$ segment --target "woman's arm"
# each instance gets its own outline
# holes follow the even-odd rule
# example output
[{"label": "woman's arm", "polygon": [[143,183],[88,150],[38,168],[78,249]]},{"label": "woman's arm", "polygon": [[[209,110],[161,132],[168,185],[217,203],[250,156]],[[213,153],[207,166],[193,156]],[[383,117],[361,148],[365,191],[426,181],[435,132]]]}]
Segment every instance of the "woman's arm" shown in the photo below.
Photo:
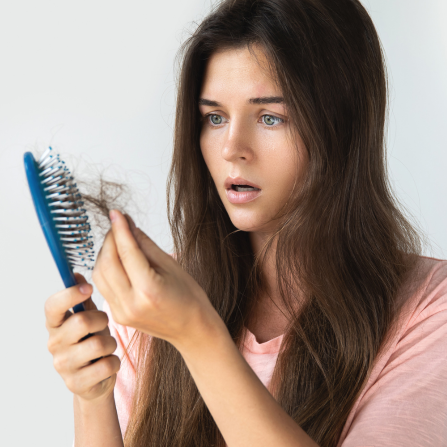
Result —
[{"label": "woman's arm", "polygon": [[157,246],[150,238],[137,228],[131,219],[127,220],[120,212],[115,210],[110,213],[113,228],[107,234],[96,262],[92,277],[99,291],[109,305],[115,322],[169,342],[182,354],[204,400],[229,447],[265,446],[286,447],[318,447],[316,443],[293,421],[274,399],[240,354],[229,333],[225,324],[201,287],[176,261]]},{"label": "woman's arm", "polygon": [[113,391],[104,399],[98,402],[94,401],[86,401],[74,395],[74,410],[75,440],[74,447],[123,447],[124,445],[118,420]]},{"label": "woman's arm", "polygon": [[249,446],[266,447],[319,447],[294,420],[284,411],[259,379],[238,350],[222,320],[217,320],[214,325],[206,324],[192,344],[190,339],[187,346],[176,346],[182,355],[205,402],[229,447],[245,447]]}]

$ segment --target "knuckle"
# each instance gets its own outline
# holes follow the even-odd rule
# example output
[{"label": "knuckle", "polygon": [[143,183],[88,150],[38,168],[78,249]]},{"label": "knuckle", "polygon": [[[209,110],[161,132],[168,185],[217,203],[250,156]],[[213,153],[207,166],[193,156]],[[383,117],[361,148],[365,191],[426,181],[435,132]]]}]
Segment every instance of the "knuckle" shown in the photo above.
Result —
[{"label": "knuckle", "polygon": [[86,377],[78,373],[74,373],[67,375],[67,378],[65,379],[65,383],[67,387],[72,392],[75,394],[83,394],[86,390]]},{"label": "knuckle", "polygon": [[141,290],[141,294],[149,306],[153,305],[154,299],[156,296],[158,292],[158,287],[157,280],[154,278],[150,277],[150,278],[144,286],[142,286]]},{"label": "knuckle", "polygon": [[111,355],[112,369],[112,374],[117,373],[120,369],[121,365],[121,361],[119,357],[115,355]]},{"label": "knuckle", "polygon": [[117,347],[117,343],[114,337],[110,336],[106,336],[105,338],[104,336],[104,355],[108,355],[106,356],[113,354],[115,351]]},{"label": "knuckle", "polygon": [[97,335],[92,337],[91,336],[90,341],[91,349],[96,353],[102,353],[104,349],[104,342],[101,336]]},{"label": "knuckle", "polygon": [[114,349],[110,352],[114,352],[117,349],[118,345],[116,339],[114,337],[110,336],[111,340],[110,342],[111,348],[109,349]]},{"label": "knuckle", "polygon": [[120,366],[120,361],[118,357],[116,356],[110,355],[112,356],[107,357],[102,366],[103,370],[101,371],[105,374],[109,376],[116,373],[119,370]]},{"label": "knuckle", "polygon": [[127,326],[131,326],[137,321],[138,321],[141,316],[141,309],[133,303],[129,303],[124,310],[123,314],[124,314],[122,319],[123,321],[123,325]]},{"label": "knuckle", "polygon": [[76,377],[73,375],[69,375],[71,376],[66,377],[64,381],[67,388],[72,392],[76,394],[77,389],[78,385],[78,381]]},{"label": "knuckle", "polygon": [[85,312],[80,312],[75,314],[70,318],[74,318],[74,323],[77,331],[84,334],[89,332],[89,318],[87,314],[88,311],[83,311]]},{"label": "knuckle", "polygon": [[159,274],[153,270],[151,273],[152,273],[151,284],[152,282],[152,295],[154,296],[158,296],[165,290],[166,286],[166,282],[165,277]]},{"label": "knuckle", "polygon": [[109,321],[109,318],[106,312],[102,311],[99,311],[99,314],[98,314],[103,321],[102,322],[101,330],[105,329],[108,325]]},{"label": "knuckle", "polygon": [[57,346],[59,345],[59,341],[53,336],[50,336],[47,342],[47,347],[48,351],[53,355],[56,350]]},{"label": "knuckle", "polygon": [[66,364],[65,359],[59,355],[55,355],[54,357],[53,355],[53,365],[55,369],[58,373],[61,373],[63,371],[64,371]]},{"label": "knuckle", "polygon": [[112,316],[114,321],[119,324],[125,326],[127,326],[129,321],[131,321],[128,316],[127,311],[124,310],[119,312],[113,311],[112,312]]},{"label": "knuckle", "polygon": [[[144,299],[145,306],[151,311],[156,311],[158,310],[161,303],[160,297],[163,296],[158,290],[157,286],[151,288],[151,290],[147,290],[147,289],[143,291],[142,292]],[[132,313],[136,314],[137,317],[140,313],[141,312],[137,309],[132,309]]]}]

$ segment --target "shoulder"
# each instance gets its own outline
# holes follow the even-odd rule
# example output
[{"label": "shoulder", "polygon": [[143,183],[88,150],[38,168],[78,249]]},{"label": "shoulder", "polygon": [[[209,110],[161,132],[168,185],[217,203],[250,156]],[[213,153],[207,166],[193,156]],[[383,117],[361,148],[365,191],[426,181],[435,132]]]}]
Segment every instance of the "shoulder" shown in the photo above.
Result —
[{"label": "shoulder", "polygon": [[[421,350],[425,350],[427,358],[431,357],[444,342],[447,337],[447,261],[428,257],[421,257],[406,286],[406,291],[408,298],[399,320],[399,329],[393,344],[387,353],[388,359],[387,366],[389,367],[397,357],[401,361],[409,358]],[[418,363],[420,368],[427,367],[422,363]]]},{"label": "shoulder", "polygon": [[420,257],[416,270],[413,276],[414,280],[409,286],[412,294],[409,305],[411,311],[411,315],[406,326],[411,326],[439,312],[447,311],[447,260],[438,259],[426,257]]},{"label": "shoulder", "polygon": [[445,397],[447,378],[447,351],[444,346],[447,335],[447,261],[424,257],[420,257],[417,267],[407,284],[409,297],[406,312],[399,331],[390,346],[376,362],[369,379],[351,411],[339,441],[338,447],[352,447],[360,445],[402,445],[413,446],[420,445],[443,446],[445,441],[445,420],[447,420],[447,401]]},{"label": "shoulder", "polygon": [[[405,358],[423,350],[425,354],[426,360],[433,357],[438,349],[444,346],[447,335],[447,261],[421,256],[418,274],[415,274],[418,286],[415,291],[409,304],[409,312],[393,353],[390,360],[406,353]],[[421,369],[427,368],[429,364],[419,363]],[[447,356],[443,356],[446,361]]]}]

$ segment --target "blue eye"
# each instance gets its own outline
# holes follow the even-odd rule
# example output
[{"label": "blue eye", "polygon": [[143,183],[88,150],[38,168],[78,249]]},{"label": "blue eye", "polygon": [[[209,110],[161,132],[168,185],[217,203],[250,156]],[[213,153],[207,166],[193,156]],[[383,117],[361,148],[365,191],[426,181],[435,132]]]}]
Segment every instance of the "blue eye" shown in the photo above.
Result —
[{"label": "blue eye", "polygon": [[284,120],[275,116],[269,115],[263,115],[262,117],[265,124],[266,124],[271,127],[272,127],[272,125],[276,123],[280,123],[284,122]]},{"label": "blue eye", "polygon": [[209,119],[210,119],[212,124],[217,125],[221,124],[222,122],[222,116],[215,114],[211,114],[210,116],[209,114]]}]

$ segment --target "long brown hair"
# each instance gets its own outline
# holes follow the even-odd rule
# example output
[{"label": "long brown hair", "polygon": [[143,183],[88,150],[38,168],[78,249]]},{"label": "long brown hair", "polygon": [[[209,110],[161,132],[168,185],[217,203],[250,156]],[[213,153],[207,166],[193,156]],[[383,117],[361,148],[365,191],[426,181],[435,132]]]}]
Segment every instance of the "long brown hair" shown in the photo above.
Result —
[{"label": "long brown hair", "polygon": [[[285,411],[322,447],[334,447],[354,403],[368,379],[374,362],[396,328],[403,301],[398,299],[399,291],[421,251],[421,238],[399,210],[387,179],[384,138],[387,109],[387,78],[381,45],[371,18],[358,0],[226,0],[219,3],[182,46],[172,164],[168,181],[168,215],[178,262],[202,287],[228,328],[237,346],[241,348],[244,326],[255,307],[257,297],[264,286],[261,273],[265,255],[276,240],[276,268],[281,298],[289,320],[272,379],[271,392]],[[236,229],[227,214],[202,156],[199,142],[201,123],[198,101],[207,61],[216,50],[258,46],[265,51],[275,80],[285,99],[290,122],[301,137],[308,151],[309,163],[305,178],[282,210],[277,230],[267,243],[262,256],[254,256],[247,233]],[[127,447],[199,447],[222,446],[224,441],[179,352],[166,341],[139,334],[138,375],[131,415],[125,438]]]}]

